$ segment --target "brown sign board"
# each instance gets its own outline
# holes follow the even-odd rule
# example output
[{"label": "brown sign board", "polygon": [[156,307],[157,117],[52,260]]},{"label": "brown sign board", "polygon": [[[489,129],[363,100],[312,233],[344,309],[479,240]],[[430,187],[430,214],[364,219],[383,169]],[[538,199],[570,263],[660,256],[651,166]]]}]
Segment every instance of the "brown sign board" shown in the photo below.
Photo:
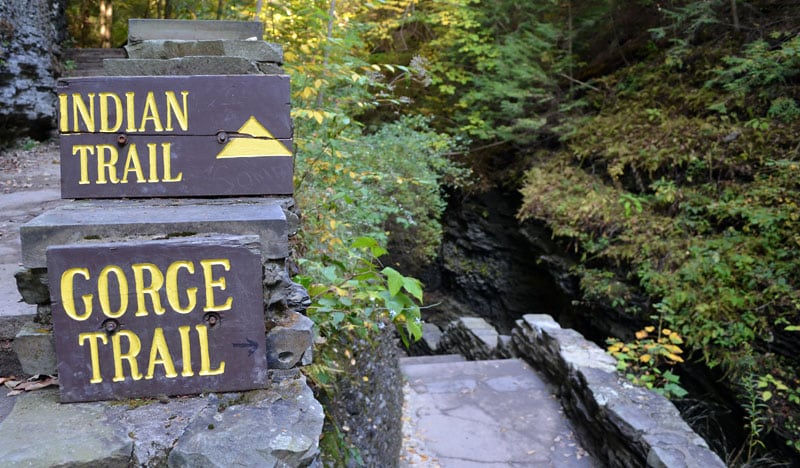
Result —
[{"label": "brown sign board", "polygon": [[136,397],[193,394],[211,391],[235,391],[266,387],[268,383],[263,309],[261,257],[256,236],[219,236],[167,240],[77,244],[51,247],[47,250],[48,279],[51,286],[52,313],[62,403]]},{"label": "brown sign board", "polygon": [[290,114],[290,89],[288,75],[209,75],[205,76],[152,76],[67,78],[58,81],[58,125],[61,137],[61,185],[63,198],[203,197],[208,196],[287,195],[293,192],[293,132]]}]

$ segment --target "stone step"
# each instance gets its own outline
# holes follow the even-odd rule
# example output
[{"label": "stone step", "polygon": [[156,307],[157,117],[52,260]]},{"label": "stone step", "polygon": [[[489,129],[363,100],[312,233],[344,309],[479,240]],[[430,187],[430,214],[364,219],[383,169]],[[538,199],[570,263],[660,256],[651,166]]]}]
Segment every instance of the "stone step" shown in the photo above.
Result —
[{"label": "stone step", "polygon": [[415,356],[403,357],[399,359],[401,369],[409,366],[456,362],[466,361],[464,357],[458,354],[445,354],[441,355],[435,355]]},{"label": "stone step", "polygon": [[261,241],[262,255],[265,259],[284,259],[288,253],[288,232],[287,219],[280,205],[281,199],[256,198],[245,201],[241,199],[221,200],[182,200],[178,202],[167,200],[101,200],[77,202],[53,209],[35,218],[20,228],[20,233],[23,264],[25,268],[46,268],[45,251],[48,246],[70,244],[83,241],[111,241],[129,238],[163,238],[212,233],[216,234],[259,235]]},{"label": "stone step", "polygon": [[254,21],[189,20],[157,19],[128,19],[128,34],[129,44],[147,40],[245,40],[262,39],[264,28],[263,23]]},{"label": "stone step", "polygon": [[125,49],[119,48],[86,48],[82,49],[66,49],[64,55],[64,59],[68,66],[64,72],[63,76],[67,77],[90,76],[100,76],[104,75],[103,68],[103,61],[106,59],[123,59],[127,56]]},{"label": "stone step", "polygon": [[590,467],[598,465],[581,446],[553,391],[535,371],[518,358],[502,360],[449,362],[402,366],[406,379],[403,435],[404,439],[400,467],[423,466],[458,467],[498,466],[539,466]]}]

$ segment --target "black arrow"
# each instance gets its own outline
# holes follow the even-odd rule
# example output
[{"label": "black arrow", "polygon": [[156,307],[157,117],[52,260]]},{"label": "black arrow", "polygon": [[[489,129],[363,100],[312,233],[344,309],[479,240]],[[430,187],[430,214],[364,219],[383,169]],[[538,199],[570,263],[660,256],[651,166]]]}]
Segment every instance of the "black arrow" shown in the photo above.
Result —
[{"label": "black arrow", "polygon": [[232,343],[232,346],[238,348],[248,348],[248,356],[251,356],[258,348],[258,343],[248,338],[246,338],[247,343]]}]

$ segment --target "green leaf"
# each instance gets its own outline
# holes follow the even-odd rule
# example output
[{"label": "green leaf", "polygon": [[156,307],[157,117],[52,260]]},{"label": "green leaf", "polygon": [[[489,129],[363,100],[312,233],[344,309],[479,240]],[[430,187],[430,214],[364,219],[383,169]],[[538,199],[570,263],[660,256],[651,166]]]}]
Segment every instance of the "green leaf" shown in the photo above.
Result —
[{"label": "green leaf", "polygon": [[772,392],[768,390],[763,392],[762,391],[761,397],[764,402],[765,402],[769,401],[772,397]]},{"label": "green leaf", "polygon": [[418,341],[422,336],[422,330],[421,323],[412,320],[406,322],[406,328],[410,336],[414,341]]},{"label": "green leaf", "polygon": [[322,276],[328,281],[332,283],[336,282],[337,278],[336,271],[336,267],[334,266],[328,266],[324,268],[323,268],[321,272]]},{"label": "green leaf", "polygon": [[422,302],[423,298],[423,292],[420,281],[414,278],[407,277],[403,277],[403,288],[409,293],[413,296],[419,301]]},{"label": "green leaf", "polygon": [[351,247],[355,249],[366,248],[372,248],[378,246],[378,243],[376,239],[369,237],[358,237],[352,242]]},{"label": "green leaf", "polygon": [[390,295],[395,296],[399,292],[403,285],[404,276],[396,270],[390,267],[385,267],[381,272],[387,277]]}]

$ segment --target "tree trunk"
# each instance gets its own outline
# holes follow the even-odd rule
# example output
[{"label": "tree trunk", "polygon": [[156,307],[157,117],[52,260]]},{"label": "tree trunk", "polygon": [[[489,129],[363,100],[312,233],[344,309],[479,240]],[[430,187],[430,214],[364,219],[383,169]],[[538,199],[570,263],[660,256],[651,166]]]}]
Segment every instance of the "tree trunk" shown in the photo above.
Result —
[{"label": "tree trunk", "polygon": [[46,139],[54,126],[56,102],[55,81],[61,70],[61,44],[66,34],[66,19],[63,2],[59,0],[1,0],[0,5],[0,102],[0,145],[26,136],[41,140]]},{"label": "tree trunk", "polygon": [[737,0],[730,0],[732,18],[735,31],[739,31],[740,30],[740,26],[737,5]]},{"label": "tree trunk", "polygon": [[102,48],[111,48],[111,30],[113,18],[113,13],[112,0],[100,0],[99,22],[101,45]]}]

